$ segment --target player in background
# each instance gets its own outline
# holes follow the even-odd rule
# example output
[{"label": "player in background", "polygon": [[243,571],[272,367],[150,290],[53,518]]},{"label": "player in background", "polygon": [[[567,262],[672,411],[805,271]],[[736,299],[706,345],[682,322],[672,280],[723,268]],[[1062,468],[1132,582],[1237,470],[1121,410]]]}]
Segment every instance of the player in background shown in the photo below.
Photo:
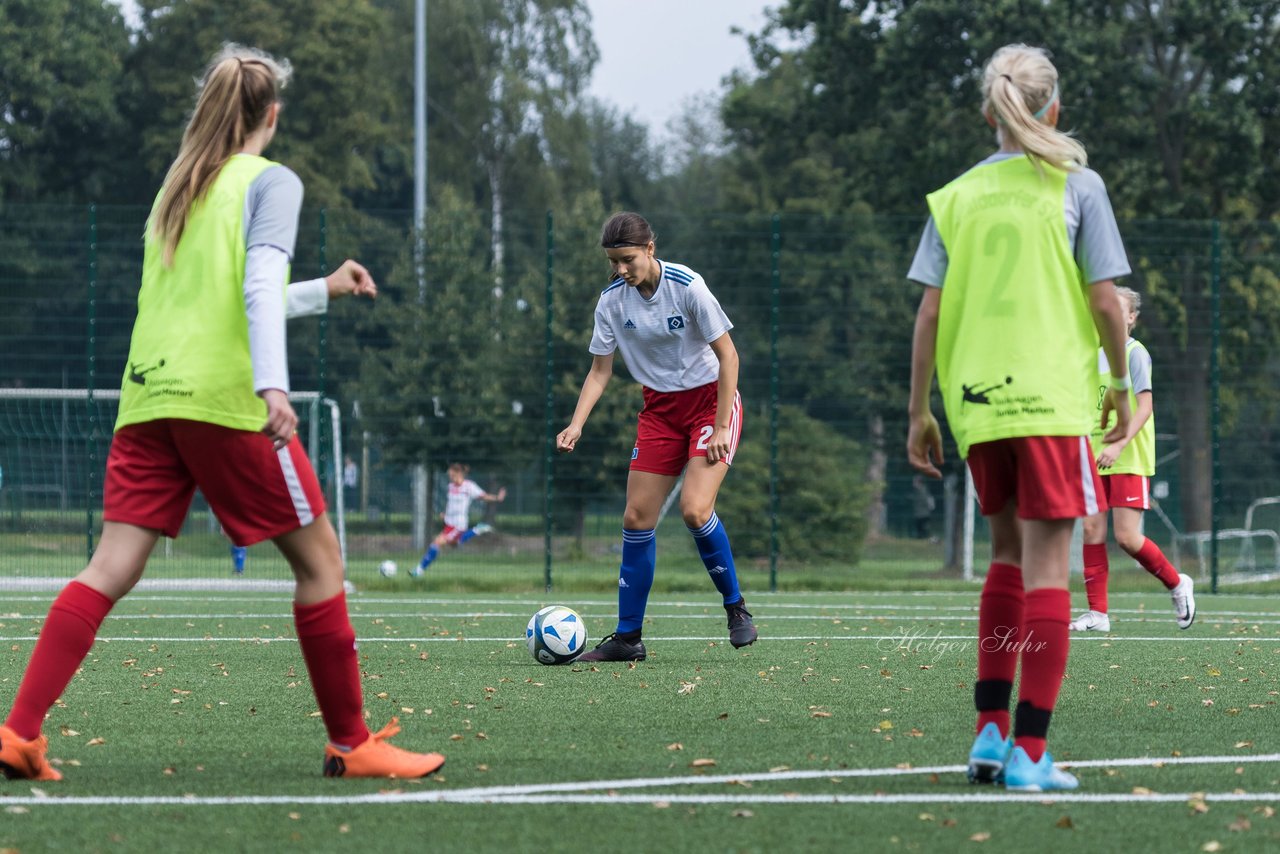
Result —
[{"label": "player in background", "polygon": [[614,353],[620,350],[629,372],[643,385],[643,400],[628,476],[619,585],[619,617],[616,629],[577,661],[643,661],[642,624],[656,565],[656,529],[662,505],[683,470],[680,512],[726,610],[730,643],[737,649],[755,642],[758,634],[741,594],[727,532],[715,511],[716,497],[738,445],[743,411],[737,389],[739,358],[729,333],[732,324],[700,275],[684,266],[655,259],[655,236],[648,222],[636,213],[623,212],[612,215],[603,226],[601,242],[615,277],[598,299],[590,347],[593,359],[569,425],[557,436],[557,451],[573,452],[590,414],[612,376]]},{"label": "player in background", "polygon": [[[1123,313],[1112,279],[1131,272],[1105,188],[1078,142],[1056,129],[1060,106],[1057,71],[1043,49],[1011,44],[996,51],[984,68],[982,113],[995,130],[1000,149],[928,197],[930,215],[907,278],[925,286],[914,329],[907,451],[912,466],[935,478],[943,456],[940,429],[930,410],[930,385],[936,368],[949,425],[972,474],[981,507],[991,528],[992,558],[980,599],[977,679],[974,692],[978,733],[968,759],[972,782],[1002,782],[1012,792],[1076,789],[1078,780],[1054,766],[1045,741],[1064,675],[1069,645],[1068,552],[1075,519],[1106,509],[1088,440],[1094,413],[1098,337],[1113,369],[1103,403],[1102,421],[1117,413],[1108,441],[1124,435],[1130,422]],[[1022,666],[1016,717],[1011,730],[1009,703],[1018,666]]]},{"label": "player in background", "polygon": [[[1129,394],[1134,414],[1126,434],[1109,444],[1103,440],[1103,428],[1096,427],[1093,436],[1093,448],[1113,521],[1116,543],[1170,591],[1178,627],[1185,630],[1193,624],[1196,614],[1193,579],[1175,569],[1158,546],[1142,534],[1142,515],[1150,506],[1149,482],[1155,471],[1155,436],[1151,374],[1152,360],[1146,348],[1130,335],[1124,347],[1132,384]],[[1110,631],[1107,590],[1109,565],[1106,543],[1108,514],[1104,511],[1085,518],[1083,525],[1083,551],[1084,581],[1089,608],[1069,625],[1073,631]],[[1140,295],[1132,289],[1116,288],[1125,308],[1126,328],[1130,334],[1138,316],[1141,303]],[[1109,373],[1106,353],[1098,353],[1098,370],[1104,382]]]},{"label": "player in background", "polygon": [[[316,477],[296,434],[298,419],[288,399],[285,320],[295,301],[285,289],[302,199],[302,184],[293,172],[260,156],[277,131],[280,109],[278,94],[290,75],[288,66],[257,50],[226,44],[207,68],[179,151],[158,194],[145,230],[143,274],[115,432],[107,463],[102,535],[87,567],[59,593],[49,611],[0,736],[0,770],[9,778],[56,780],[62,775],[48,763],[42,721],[80,666],[109,610],[138,582],[159,536],[176,536],[198,486],[233,542],[248,545],[270,538],[285,556],[296,578],[294,613],[298,640],[329,740],[322,753],[325,776],[420,777],[436,771],[445,761],[439,754],[413,754],[386,741],[399,730],[396,720],[372,735],[364,723],[360,665],[345,601],[341,555]],[[348,259],[331,275],[302,288],[319,300],[352,292],[374,297],[377,287],[364,267]],[[245,722],[243,744],[253,742],[252,722]],[[83,701],[73,690],[69,702]]]},{"label": "player in background", "polygon": [[492,531],[492,525],[482,522],[471,527],[469,513],[472,502],[477,499],[491,503],[498,503],[505,500],[506,492],[505,486],[492,495],[467,477],[469,466],[459,462],[453,462],[448,469],[449,484],[445,511],[442,515],[444,527],[432,542],[418,564],[411,573],[415,577],[421,577],[445,546],[456,547],[479,535]]}]

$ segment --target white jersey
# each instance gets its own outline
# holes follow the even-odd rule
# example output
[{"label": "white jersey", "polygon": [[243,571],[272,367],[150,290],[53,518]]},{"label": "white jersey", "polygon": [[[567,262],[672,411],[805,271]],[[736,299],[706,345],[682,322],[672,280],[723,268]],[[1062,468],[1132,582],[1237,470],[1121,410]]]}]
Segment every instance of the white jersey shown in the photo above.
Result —
[{"label": "white jersey", "polygon": [[466,479],[460,484],[449,483],[446,506],[444,514],[444,524],[451,527],[464,530],[470,527],[469,510],[472,501],[484,495],[485,491],[472,480]]},{"label": "white jersey", "polygon": [[631,375],[646,388],[661,392],[689,390],[717,381],[720,363],[708,345],[734,327],[701,276],[686,266],[658,261],[661,273],[656,292],[647,300],[620,278],[616,279],[601,294],[595,313],[594,329],[589,351],[594,355],[609,355],[619,349]]}]

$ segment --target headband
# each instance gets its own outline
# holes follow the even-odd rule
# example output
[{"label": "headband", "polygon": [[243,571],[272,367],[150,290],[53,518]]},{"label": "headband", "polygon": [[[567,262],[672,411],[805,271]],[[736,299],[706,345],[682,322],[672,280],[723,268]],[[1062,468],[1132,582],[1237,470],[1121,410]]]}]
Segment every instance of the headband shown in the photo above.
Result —
[{"label": "headband", "polygon": [[1049,109],[1059,99],[1059,90],[1056,80],[1054,86],[1048,99],[1044,105],[1032,115],[1037,120],[1042,119]]},{"label": "headband", "polygon": [[622,241],[623,242],[607,243],[601,243],[602,247],[608,249],[616,249],[630,247],[634,247],[643,248],[647,247],[648,243],[638,243]]}]

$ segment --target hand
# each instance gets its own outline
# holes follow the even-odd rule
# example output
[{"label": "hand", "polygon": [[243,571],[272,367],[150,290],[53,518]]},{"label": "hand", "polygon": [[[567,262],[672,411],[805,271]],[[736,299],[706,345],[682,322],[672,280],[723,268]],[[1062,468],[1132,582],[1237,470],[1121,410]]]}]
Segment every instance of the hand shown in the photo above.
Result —
[{"label": "hand", "polygon": [[561,453],[568,453],[574,450],[582,432],[580,428],[571,425],[563,430],[556,438],[556,450]]},{"label": "hand", "polygon": [[377,297],[377,286],[367,269],[353,260],[347,258],[337,270],[325,277],[328,296],[331,301],[348,295],[361,296],[373,299]]},{"label": "hand", "polygon": [[501,487],[498,492],[496,499],[499,503],[504,501],[507,494],[507,491],[505,487]]},{"label": "hand", "polygon": [[927,411],[921,415],[910,418],[907,445],[908,461],[914,468],[931,477],[940,479],[942,474],[935,464],[941,465],[944,461],[941,435],[939,425],[931,412]]},{"label": "hand", "polygon": [[1123,443],[1118,442],[1105,445],[1097,455],[1096,461],[1098,469],[1109,468],[1116,462],[1123,447]]},{"label": "hand", "polygon": [[713,464],[726,458],[731,450],[731,436],[729,427],[717,427],[708,441],[706,447],[706,459],[709,464]]},{"label": "hand", "polygon": [[266,389],[259,394],[267,405],[267,422],[260,431],[271,439],[275,450],[280,450],[289,444],[297,434],[298,417],[292,407],[285,392],[278,389]]},{"label": "hand", "polygon": [[1127,434],[1132,415],[1128,390],[1118,390],[1109,388],[1104,396],[1100,425],[1105,430],[1112,412],[1116,414],[1115,424],[1106,433],[1103,438],[1104,443],[1112,443],[1122,441]]}]

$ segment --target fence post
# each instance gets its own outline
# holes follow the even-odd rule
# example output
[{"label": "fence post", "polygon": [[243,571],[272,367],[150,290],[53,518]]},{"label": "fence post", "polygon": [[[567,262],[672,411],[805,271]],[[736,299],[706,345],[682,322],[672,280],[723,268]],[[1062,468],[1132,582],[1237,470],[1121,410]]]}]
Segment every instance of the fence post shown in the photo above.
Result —
[{"label": "fence post", "polygon": [[86,476],[86,562],[92,558],[94,546],[94,484],[97,478],[98,466],[97,452],[98,427],[94,394],[96,379],[96,296],[97,274],[97,237],[96,204],[90,204],[88,208],[87,278],[88,294],[87,316],[86,389],[86,402],[89,428],[88,447],[88,466]]},{"label": "fence post", "polygon": [[1220,400],[1219,356],[1221,317],[1221,238],[1220,221],[1214,218],[1212,225],[1211,266],[1211,317],[1212,323],[1210,361],[1211,407],[1210,411],[1211,425],[1211,532],[1210,544],[1211,592],[1218,593],[1219,565],[1219,545],[1218,540],[1221,479],[1219,446]]},{"label": "fence post", "polygon": [[778,433],[780,373],[779,366],[780,284],[781,222],[779,214],[774,213],[771,218],[770,324],[769,431],[770,435],[769,452],[769,506],[770,510],[769,587],[771,592],[777,592],[777,564],[779,548],[778,515],[779,508],[778,459],[779,446]]},{"label": "fence post", "polygon": [[544,381],[544,425],[545,435],[544,458],[544,578],[545,591],[552,592],[553,541],[552,535],[553,509],[553,478],[555,447],[554,395],[554,343],[553,328],[554,306],[554,224],[552,211],[548,210],[546,214],[546,257],[544,347],[545,366]]}]

